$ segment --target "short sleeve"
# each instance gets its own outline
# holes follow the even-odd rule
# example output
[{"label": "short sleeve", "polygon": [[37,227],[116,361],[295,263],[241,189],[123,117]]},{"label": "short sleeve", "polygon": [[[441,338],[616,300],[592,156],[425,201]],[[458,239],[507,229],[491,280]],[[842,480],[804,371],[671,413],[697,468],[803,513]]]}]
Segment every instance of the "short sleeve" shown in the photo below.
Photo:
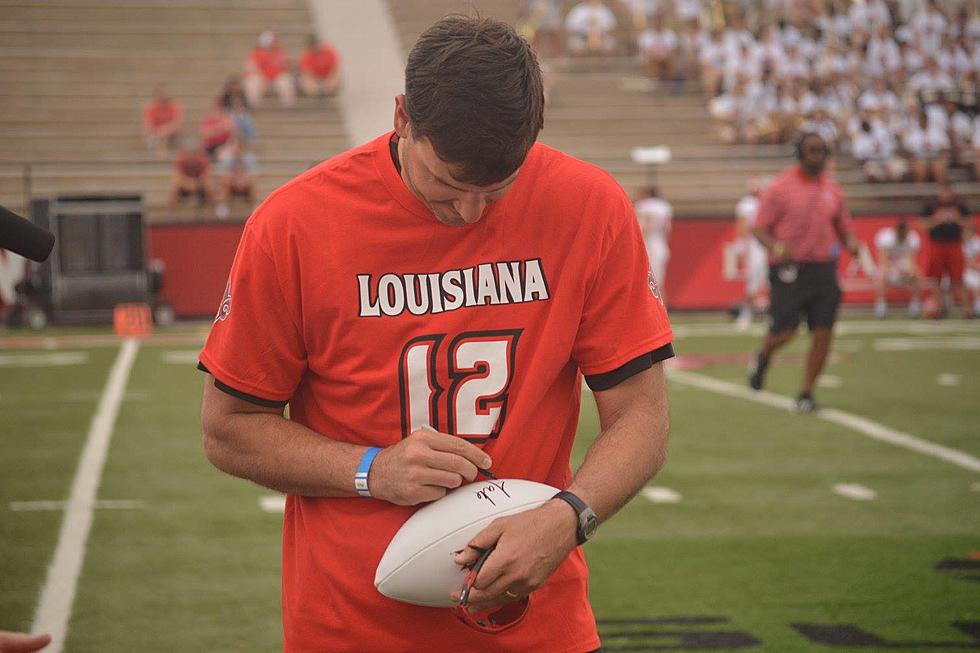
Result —
[{"label": "short sleeve", "polygon": [[288,266],[278,265],[251,221],[246,228],[237,250],[224,296],[205,345],[200,355],[200,362],[221,384],[242,394],[270,402],[287,402],[293,395],[306,369],[306,354],[299,321],[295,315],[299,294],[297,282],[288,276]]},{"label": "short sleeve", "polygon": [[620,191],[620,197],[610,201],[612,214],[597,243],[598,263],[587,286],[585,300],[572,355],[585,375],[597,375],[613,370],[638,357],[670,343],[673,337],[658,285],[652,274],[642,236],[628,199]]},{"label": "short sleeve", "polygon": [[776,190],[772,185],[761,195],[755,225],[758,228],[762,228],[772,232],[778,218],[778,202]]}]

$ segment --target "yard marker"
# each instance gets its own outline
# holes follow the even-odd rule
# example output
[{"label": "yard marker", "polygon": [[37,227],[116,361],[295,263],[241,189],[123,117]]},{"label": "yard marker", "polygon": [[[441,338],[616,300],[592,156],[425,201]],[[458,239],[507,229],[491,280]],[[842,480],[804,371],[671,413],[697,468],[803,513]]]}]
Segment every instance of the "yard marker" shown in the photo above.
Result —
[{"label": "yard marker", "polygon": [[960,384],[961,377],[957,374],[947,373],[942,373],[937,378],[937,383],[942,386],[952,387]]},{"label": "yard marker", "polygon": [[45,653],[61,653],[64,645],[77,583],[92,522],[96,496],[115,422],[139,346],[138,340],[125,339],[112,368],[95,414],[92,420],[67,503],[57,545],[40,598],[31,631],[48,633],[53,637],[50,645],[45,649]]},{"label": "yard marker", "polygon": [[862,501],[869,501],[873,500],[877,497],[877,493],[873,490],[859,484],[854,484],[840,483],[834,485],[832,489],[837,494],[847,498]]},{"label": "yard marker", "polygon": [[[910,434],[891,429],[869,419],[835,409],[822,408],[812,416],[846,427],[877,440],[912,450],[925,455],[931,456],[970,471],[980,472],[980,459],[963,452],[919,438]],[[732,397],[760,403],[790,411],[795,411],[795,400],[790,398],[765,391],[754,391],[741,385],[699,374],[674,369],[669,372],[669,379],[705,390]]]},{"label": "yard marker", "polygon": [[660,504],[669,503],[671,504],[680,502],[682,498],[680,494],[671,488],[653,486],[644,488],[641,492],[642,496],[652,502]]},{"label": "yard marker", "polygon": [[820,387],[831,388],[838,388],[842,386],[843,382],[841,378],[835,375],[823,374],[818,379],[817,385]]},{"label": "yard marker", "polygon": [[283,495],[266,495],[259,498],[259,505],[263,511],[273,513],[282,513],[285,511],[286,497]]}]

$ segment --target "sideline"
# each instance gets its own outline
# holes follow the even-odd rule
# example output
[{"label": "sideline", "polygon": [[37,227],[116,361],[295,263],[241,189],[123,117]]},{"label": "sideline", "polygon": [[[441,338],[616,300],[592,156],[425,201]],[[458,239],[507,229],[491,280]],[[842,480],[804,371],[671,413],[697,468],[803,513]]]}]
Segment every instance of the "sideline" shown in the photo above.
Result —
[{"label": "sideline", "polygon": [[[969,454],[922,439],[907,433],[891,429],[869,419],[836,409],[822,408],[814,416],[855,431],[871,438],[936,458],[970,471],[980,472],[980,459]],[[795,401],[791,398],[764,391],[754,391],[746,387],[700,374],[674,369],[668,371],[668,379],[701,389],[732,397],[751,401],[790,411],[795,411]]]},{"label": "sideline", "polygon": [[92,421],[68,499],[56,549],[39,602],[31,632],[51,634],[52,640],[45,653],[61,653],[64,645],[73,602],[96,504],[96,496],[115,423],[139,346],[139,340],[126,339],[122,343]]}]

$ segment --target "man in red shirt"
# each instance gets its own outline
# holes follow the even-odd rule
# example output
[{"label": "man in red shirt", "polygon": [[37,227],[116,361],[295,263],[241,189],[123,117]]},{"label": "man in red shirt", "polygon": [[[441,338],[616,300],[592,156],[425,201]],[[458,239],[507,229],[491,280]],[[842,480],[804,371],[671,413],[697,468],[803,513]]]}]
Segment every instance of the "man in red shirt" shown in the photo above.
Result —
[{"label": "man in red shirt", "polygon": [[770,301],[771,326],[750,372],[749,383],[753,389],[760,390],[772,354],[794,337],[802,314],[806,316],[812,339],[797,405],[798,412],[812,412],[817,407],[813,399],[813,389],[826,361],[832,338],[832,331],[841,297],[836,272],[839,243],[843,243],[853,256],[857,256],[857,242],[851,231],[851,219],[839,184],[823,173],[830,149],[821,136],[805,132],[798,141],[796,150],[799,164],[786,171],[770,185],[762,195],[753,234],[769,251],[771,292]]},{"label": "man in red shirt", "polygon": [[145,141],[148,149],[153,150],[162,155],[177,147],[182,127],[183,110],[180,104],[172,99],[166,88],[161,85],[154,88],[154,98],[144,107],[142,117],[142,125]]},{"label": "man in red shirt", "polygon": [[246,62],[242,83],[250,107],[257,107],[266,93],[274,86],[284,107],[291,107],[295,102],[295,90],[293,77],[289,70],[286,55],[273,31],[266,30],[259,36],[256,47],[252,50]]},{"label": "man in red shirt", "polygon": [[[507,24],[490,19],[448,16],[423,33],[407,58],[405,95],[395,96],[394,131],[316,166],[271,194],[247,222],[218,315],[199,360],[207,374],[201,414],[206,454],[217,468],[288,494],[284,521],[282,606],[286,652],[438,651],[587,653],[601,646],[588,596],[586,563],[579,545],[636,493],[665,461],[668,423],[663,360],[672,356],[672,335],[629,198],[606,172],[534,141],[544,122],[541,72],[530,46]],[[536,509],[494,521],[454,558],[460,568],[475,564],[478,548],[496,547],[477,576],[466,610],[421,607],[388,599],[372,585],[378,563],[391,538],[418,506],[476,478],[478,467],[491,468],[498,477],[534,480],[567,490]],[[577,426],[582,376],[594,391],[601,431],[574,476],[569,461]],[[530,595],[522,620],[499,632],[484,632],[471,614],[521,604]]]},{"label": "man in red shirt", "polygon": [[341,80],[338,55],[332,47],[324,43],[320,43],[316,35],[310,35],[307,47],[299,59],[299,76],[300,88],[303,94],[309,97],[335,95],[340,88]]},{"label": "man in red shirt", "polygon": [[972,308],[968,298],[963,291],[963,281],[965,266],[965,260],[963,248],[964,235],[969,236],[974,230],[968,207],[954,192],[950,183],[940,183],[937,199],[928,202],[924,208],[920,227],[927,232],[929,245],[927,252],[926,274],[930,279],[934,288],[941,289],[944,276],[948,278],[954,300],[960,301],[965,317],[973,317]]}]

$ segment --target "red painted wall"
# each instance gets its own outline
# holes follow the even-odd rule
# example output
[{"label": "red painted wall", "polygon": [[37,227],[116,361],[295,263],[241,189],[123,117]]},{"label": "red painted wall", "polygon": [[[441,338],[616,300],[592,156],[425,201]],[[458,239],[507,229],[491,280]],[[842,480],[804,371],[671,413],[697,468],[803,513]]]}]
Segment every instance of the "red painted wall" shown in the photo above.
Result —
[{"label": "red painted wall", "polygon": [[166,266],[161,296],[170,301],[178,317],[191,317],[212,316],[216,313],[223,294],[234,255],[243,230],[244,224],[158,224],[150,226],[148,237],[149,258],[162,260]]},{"label": "red painted wall", "polygon": [[[149,228],[150,258],[162,260],[166,265],[163,296],[171,302],[179,317],[213,316],[220,302],[244,224],[205,223],[201,224],[156,224]],[[726,308],[741,300],[744,285],[738,281],[726,281],[723,276],[724,247],[734,239],[734,219],[730,218],[680,219],[674,221],[670,237],[671,256],[663,286],[670,309],[679,310]],[[847,277],[843,275],[850,257],[845,252],[840,263],[846,303],[867,304],[873,301],[871,281],[861,276]],[[854,219],[855,234],[872,249],[873,238],[878,229],[895,224],[895,216],[861,216]],[[920,255],[920,265],[925,261],[923,251]]]}]

